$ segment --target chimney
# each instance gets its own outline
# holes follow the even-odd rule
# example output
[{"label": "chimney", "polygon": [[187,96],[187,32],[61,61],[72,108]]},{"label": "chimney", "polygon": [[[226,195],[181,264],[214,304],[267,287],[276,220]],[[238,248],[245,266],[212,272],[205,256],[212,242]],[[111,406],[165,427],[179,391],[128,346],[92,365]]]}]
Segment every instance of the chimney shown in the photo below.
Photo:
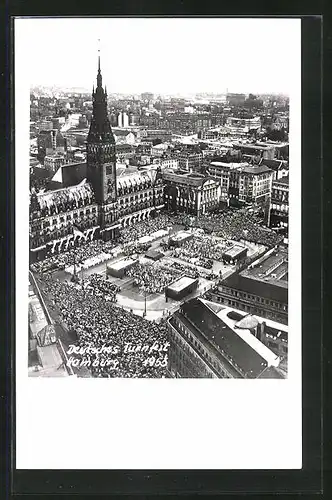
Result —
[{"label": "chimney", "polygon": [[262,342],[265,336],[265,331],[266,323],[267,322],[263,321],[260,326],[260,339]]}]

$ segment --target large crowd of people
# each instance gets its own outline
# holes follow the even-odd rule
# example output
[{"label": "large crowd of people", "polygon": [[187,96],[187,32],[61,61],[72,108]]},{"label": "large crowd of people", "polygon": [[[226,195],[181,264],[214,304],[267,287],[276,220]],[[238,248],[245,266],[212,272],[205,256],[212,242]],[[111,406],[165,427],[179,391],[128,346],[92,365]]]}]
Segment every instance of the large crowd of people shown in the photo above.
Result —
[{"label": "large crowd of people", "polygon": [[87,289],[94,291],[96,296],[103,297],[107,300],[109,300],[113,302],[117,302],[116,296],[121,290],[119,286],[112,282],[104,279],[102,275],[94,273],[89,276],[87,280],[85,285]]},{"label": "large crowd of people", "polygon": [[[269,247],[272,247],[281,242],[282,237],[272,230],[262,226],[256,214],[251,214],[245,208],[236,210],[231,210],[218,214],[209,214],[198,217],[181,214],[162,214],[147,221],[137,223],[129,227],[120,230],[120,235],[117,241],[104,242],[100,240],[84,243],[74,248],[70,248],[62,253],[50,256],[43,261],[33,264],[32,269],[38,272],[44,272],[52,269],[63,268],[77,264],[83,264],[86,260],[95,258],[102,254],[108,254],[115,246],[120,245],[124,254],[141,253],[147,250],[144,246],[138,243],[139,238],[150,235],[155,232],[177,224],[187,227],[199,228],[213,236],[217,236],[225,240],[244,240]],[[200,265],[209,269],[213,260],[221,260],[222,248],[216,244],[211,244],[211,240],[206,240],[205,244],[198,244],[189,243],[191,255],[201,259]],[[187,247],[182,246],[184,253]]]},{"label": "large crowd of people", "polygon": [[146,252],[151,245],[147,244],[142,244],[137,241],[134,241],[123,245],[122,252],[125,256],[130,256],[134,254],[142,254]]},{"label": "large crowd of people", "polygon": [[62,253],[53,255],[42,261],[37,262],[31,265],[31,269],[36,272],[47,272],[56,269],[63,269],[66,267],[75,265],[79,266],[89,259],[92,259],[104,253],[111,252],[118,244],[114,241],[105,242],[101,240],[94,240],[89,242],[88,242],[74,248],[70,248]]},{"label": "large crowd of people", "polygon": [[200,274],[200,273],[197,268],[193,265],[183,264],[176,261],[173,261],[171,265],[172,268],[180,272],[181,275],[185,275],[194,279],[199,278]]},{"label": "large crowd of people", "polygon": [[215,261],[226,263],[224,257],[224,253],[227,248],[228,247],[233,245],[233,243],[228,241],[222,240],[213,236],[201,235],[197,235],[192,239],[187,241],[179,247],[174,249],[171,254],[172,256],[195,264],[206,269],[212,269],[214,260]]},{"label": "large crowd of people", "polygon": [[197,237],[186,241],[179,247],[173,250],[171,255],[177,258],[194,263],[199,266],[210,270],[213,266],[213,260],[221,260],[222,257],[221,252],[216,251],[216,242],[215,245],[211,238],[204,238]]},{"label": "large crowd of people", "polygon": [[144,264],[138,262],[127,271],[127,275],[134,278],[134,284],[143,292],[148,294],[159,293],[163,293],[166,286],[170,285],[174,281],[182,274],[179,270],[156,263],[152,264]]},{"label": "large crowd of people", "polygon": [[149,245],[140,244],[137,240],[143,236],[147,236],[161,229],[164,229],[172,224],[171,218],[167,214],[163,214],[158,217],[144,222],[137,223],[130,227],[120,230],[120,236],[117,241],[111,241],[105,242],[101,240],[95,240],[88,242],[82,242],[81,246],[72,247],[59,254],[51,255],[42,261],[32,264],[31,269],[36,272],[47,272],[54,269],[63,269],[70,266],[77,265],[82,265],[86,260],[96,258],[102,254],[106,254],[115,248],[116,246],[121,245],[123,254],[128,256],[134,253],[144,253],[147,249]]},{"label": "large crowd of people", "polygon": [[[98,377],[145,378],[159,378],[166,377],[165,355],[167,355],[167,326],[164,320],[157,324],[123,309],[109,301],[105,301],[96,291],[93,279],[91,287],[84,289],[71,283],[64,283],[57,280],[53,280],[50,274],[41,275],[43,292],[58,312],[61,320],[67,329],[75,333],[78,339],[77,345],[87,351],[83,357],[91,361],[90,369],[93,376]],[[146,361],[151,355],[161,361],[150,366]],[[98,353],[88,353],[89,348],[104,350]],[[158,351],[155,342],[159,347],[166,346],[164,351]],[[107,347],[113,348],[112,353],[105,352]],[[142,350],[142,346],[149,346],[149,351]],[[92,361],[98,360],[97,366],[92,366]],[[116,367],[109,362],[117,361]],[[154,344],[156,349],[151,349]]]},{"label": "large crowd of people", "polygon": [[254,243],[272,247],[279,243],[283,239],[276,232],[261,225],[261,219],[254,213],[250,213],[245,209],[240,209],[236,210],[230,210],[222,213],[216,214],[201,215],[200,217],[184,215],[177,215],[173,220],[186,226],[191,227],[196,227],[202,229],[207,233],[214,234],[224,239],[238,240],[245,240]]}]

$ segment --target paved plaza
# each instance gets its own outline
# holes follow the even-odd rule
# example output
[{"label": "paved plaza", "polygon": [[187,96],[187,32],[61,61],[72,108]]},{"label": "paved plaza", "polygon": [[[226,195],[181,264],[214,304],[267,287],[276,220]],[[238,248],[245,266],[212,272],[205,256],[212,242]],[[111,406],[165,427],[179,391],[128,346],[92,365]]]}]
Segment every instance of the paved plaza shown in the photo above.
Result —
[{"label": "paved plaza", "polygon": [[[146,319],[153,321],[158,321],[162,318],[170,315],[178,309],[183,301],[202,295],[215,284],[220,277],[224,279],[236,271],[236,265],[221,262],[214,260],[211,269],[207,269],[182,258],[174,256],[174,249],[166,249],[160,245],[166,238],[159,238],[152,242],[149,251],[153,250],[162,252],[164,256],[159,261],[154,263],[143,254],[138,255],[136,254],[129,255],[122,253],[113,258],[91,267],[87,269],[82,269],[78,272],[81,284],[76,285],[81,286],[88,283],[90,277],[95,274],[101,275],[106,280],[119,287],[120,291],[116,295],[116,305],[137,315],[146,317]],[[126,275],[121,278],[113,276],[107,273],[107,265],[116,263],[124,258],[128,258],[137,259],[144,266],[160,266],[171,269],[174,263],[180,264],[183,268],[182,275],[186,275],[186,269],[197,272],[199,276],[199,280],[197,289],[188,295],[182,300],[176,300],[165,297],[165,293],[145,293],[136,286],[132,277]],[[252,259],[262,254],[266,250],[264,246],[243,241],[240,243],[248,249],[248,257]],[[64,270],[53,272],[53,278],[62,281],[70,282],[72,275]],[[173,234],[183,229],[183,227],[176,225],[170,230],[169,234]],[[228,241],[229,245],[239,242]],[[211,237],[204,235],[208,242]],[[222,244],[222,239],[214,238],[214,242],[219,239]],[[213,277],[210,277],[211,272]]]}]

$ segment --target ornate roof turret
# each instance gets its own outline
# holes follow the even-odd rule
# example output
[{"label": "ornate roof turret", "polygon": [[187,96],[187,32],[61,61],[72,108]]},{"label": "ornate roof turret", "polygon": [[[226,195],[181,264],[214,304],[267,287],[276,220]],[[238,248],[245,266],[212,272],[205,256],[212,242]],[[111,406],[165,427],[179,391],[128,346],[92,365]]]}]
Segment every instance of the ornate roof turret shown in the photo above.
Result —
[{"label": "ornate roof turret", "polygon": [[100,55],[98,55],[97,89],[93,89],[92,97],[93,103],[93,112],[89,132],[87,139],[89,143],[115,143],[114,137],[112,132],[110,123],[108,118],[107,107],[107,100],[106,87],[104,91],[102,84],[102,77],[100,65]]}]

